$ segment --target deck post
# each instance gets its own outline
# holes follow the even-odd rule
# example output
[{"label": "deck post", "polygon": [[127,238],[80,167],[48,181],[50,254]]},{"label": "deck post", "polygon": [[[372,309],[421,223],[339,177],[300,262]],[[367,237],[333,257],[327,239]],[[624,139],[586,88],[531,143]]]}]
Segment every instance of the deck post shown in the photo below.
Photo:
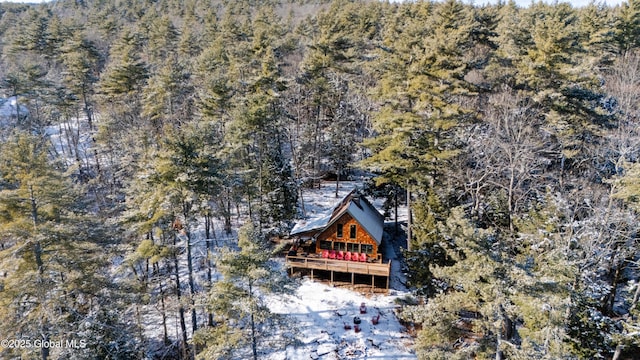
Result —
[{"label": "deck post", "polygon": [[351,284],[353,287],[354,283],[354,279],[355,273],[353,272],[351,272]]},{"label": "deck post", "polygon": [[388,294],[389,288],[389,276],[387,276],[386,279],[386,290]]},{"label": "deck post", "polygon": [[372,287],[371,287],[372,289],[372,293],[375,287],[375,275],[372,275],[372,284],[371,282]]},{"label": "deck post", "polygon": [[331,286],[335,285],[334,284],[334,272],[335,271],[331,270]]},{"label": "deck post", "polygon": [[314,271],[312,267],[311,272],[311,279],[313,282],[314,278]]}]

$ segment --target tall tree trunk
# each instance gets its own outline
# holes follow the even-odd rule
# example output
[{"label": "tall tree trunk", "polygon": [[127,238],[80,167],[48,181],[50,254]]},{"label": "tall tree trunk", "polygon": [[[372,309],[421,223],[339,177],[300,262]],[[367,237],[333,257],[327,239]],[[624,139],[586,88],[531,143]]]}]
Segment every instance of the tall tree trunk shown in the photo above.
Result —
[{"label": "tall tree trunk", "polygon": [[[253,218],[253,209],[252,207],[253,199],[251,195],[250,191],[248,191],[247,197],[249,218],[251,221]],[[236,203],[236,207],[238,215],[238,219],[240,217],[239,206],[237,201]]]},{"label": "tall tree trunk", "polygon": [[257,344],[256,333],[254,315],[252,312],[251,317],[251,321],[252,341],[252,347],[253,359],[255,360],[259,359],[257,357]]},{"label": "tall tree trunk", "polygon": [[34,232],[37,231],[38,219],[37,206],[37,202],[35,197],[35,193],[32,185],[29,185],[30,202],[31,208],[31,213],[32,221],[34,228]]},{"label": "tall tree trunk", "polygon": [[258,227],[260,232],[262,232],[263,224],[264,211],[264,207],[263,200],[264,194],[263,164],[262,146],[264,142],[260,141],[258,145],[258,169],[259,175],[258,208]]},{"label": "tall tree trunk", "polygon": [[169,345],[169,341],[167,323],[167,319],[165,301],[165,296],[164,289],[162,281],[160,281],[159,286],[160,294],[161,308],[161,312],[163,331],[163,342],[165,345]]},{"label": "tall tree trunk", "polygon": [[[42,346],[40,347],[41,351],[41,360],[47,360],[50,354],[48,346]],[[45,324],[43,327],[43,342],[49,342],[50,340],[48,328],[49,327]]]},{"label": "tall tree trunk", "polygon": [[515,170],[512,165],[512,167],[510,170],[510,175],[508,193],[508,221],[509,225],[510,235],[515,240],[515,230],[513,222],[514,206],[514,194],[515,188],[514,190],[515,184]]},{"label": "tall tree trunk", "polygon": [[227,235],[231,234],[232,230],[231,217],[232,216],[231,211],[231,190],[227,186],[225,190],[226,192],[226,199],[222,198],[220,201],[221,207],[223,210],[224,226],[224,230]]},{"label": "tall tree trunk", "polygon": [[398,227],[398,189],[397,185],[394,185],[394,236],[397,236],[399,228]]},{"label": "tall tree trunk", "polygon": [[[175,269],[176,294],[179,306],[179,319],[182,338],[182,343],[181,347],[182,351],[183,359],[187,359],[187,351],[188,337],[186,327],[184,306],[182,304],[181,297],[182,297],[179,272],[179,263],[178,258],[177,251],[174,251],[173,257]],[[177,238],[178,237],[174,236],[174,249],[176,249],[177,243]]]},{"label": "tall tree trunk", "polygon": [[205,239],[207,243],[207,247],[208,249],[208,244],[211,237],[211,216],[209,210],[207,210],[204,215],[205,235]]},{"label": "tall tree trunk", "polygon": [[306,218],[306,211],[304,203],[302,183],[300,173],[301,172],[299,160],[297,156],[296,151],[295,145],[293,140],[294,136],[293,137],[290,133],[288,137],[289,142],[289,146],[291,153],[291,157],[294,167],[294,174],[296,182],[296,190],[298,194],[300,201],[300,208],[302,212],[302,216]]},{"label": "tall tree trunk", "polygon": [[34,253],[36,264],[38,270],[39,276],[38,278],[41,283],[43,281],[42,277],[44,270],[43,262],[42,257],[43,250],[40,241],[35,241],[34,246]]},{"label": "tall tree trunk", "polygon": [[[32,184],[29,187],[30,198],[31,212],[32,221],[34,232],[34,236],[37,239],[38,231],[38,222],[37,201],[35,197],[35,193]],[[44,266],[42,258],[42,252],[43,254],[42,246],[39,240],[35,240],[33,249],[35,260],[39,275],[38,279],[42,282],[42,277],[44,270]]]},{"label": "tall tree trunk", "polygon": [[564,177],[565,163],[566,159],[564,154],[561,149],[561,162],[559,178],[559,188],[562,194],[564,191]]},{"label": "tall tree trunk", "polygon": [[[255,325],[254,310],[252,307],[251,312],[250,318],[251,326],[251,338],[252,346],[253,360],[257,360],[257,345],[256,330]],[[249,283],[249,293],[250,301],[252,301],[253,294],[252,293],[252,285],[250,281]]]},{"label": "tall tree trunk", "polygon": [[[140,351],[143,352],[142,348],[143,349],[147,347],[146,346],[144,338],[144,328],[142,324],[142,318],[140,312],[140,308],[138,304],[137,303],[135,307],[136,315],[136,319],[138,332],[138,336],[139,340],[142,345]],[[140,353],[140,357],[144,356]]]},{"label": "tall tree trunk", "polygon": [[[617,291],[620,281],[621,273],[623,269],[621,269],[621,265],[612,265],[612,267],[615,267],[611,281],[611,287],[607,295],[604,300],[603,307],[603,312],[607,314],[614,314],[613,309],[615,304],[615,300],[617,295]],[[611,260],[614,261],[615,257]]]},{"label": "tall tree trunk", "polygon": [[411,251],[412,245],[411,247],[412,239],[412,224],[411,193],[410,188],[408,182],[407,185],[407,218],[407,250]]},{"label": "tall tree trunk", "polygon": [[89,131],[93,131],[93,118],[88,99],[87,92],[84,85],[83,86],[82,94],[83,102],[83,110],[87,118],[88,123],[89,127]]},{"label": "tall tree trunk", "polygon": [[191,312],[192,330],[194,333],[197,329],[197,316],[195,306],[195,301],[194,299],[196,291],[195,290],[195,284],[193,274],[193,267],[191,246],[190,237],[190,232],[185,230],[186,238],[187,255],[188,273],[188,278],[190,291],[191,303],[192,305]]},{"label": "tall tree trunk", "polygon": [[340,176],[341,170],[339,167],[337,170],[336,176],[336,180],[335,197],[338,198],[339,196],[339,190]]},{"label": "tall tree trunk", "polygon": [[17,124],[20,124],[20,117],[19,104],[18,99],[17,90],[14,90],[15,98],[16,114],[16,118]]},{"label": "tall tree trunk", "polygon": [[[208,210],[205,216],[206,246],[206,259],[207,281],[208,289],[212,288],[212,281],[211,250],[211,242],[212,234],[215,239],[215,231],[212,227],[212,217]],[[213,313],[208,310],[207,315],[208,320],[207,325],[209,326],[213,326]]]},{"label": "tall tree trunk", "polygon": [[[500,349],[501,348],[502,336],[502,321],[499,321],[499,326],[496,332],[496,351],[495,360],[501,360],[503,359],[502,352]],[[499,318],[501,318],[501,314],[498,314]]]},{"label": "tall tree trunk", "polygon": [[[319,154],[318,145],[320,136],[320,130],[321,116],[322,110],[320,105],[317,106],[316,115],[317,117],[315,123],[316,127],[315,128],[313,139],[313,146],[312,148],[313,154],[311,158],[312,178],[312,184],[311,188],[315,188],[315,181],[319,174]],[[318,188],[320,188],[320,183],[318,180]]]}]

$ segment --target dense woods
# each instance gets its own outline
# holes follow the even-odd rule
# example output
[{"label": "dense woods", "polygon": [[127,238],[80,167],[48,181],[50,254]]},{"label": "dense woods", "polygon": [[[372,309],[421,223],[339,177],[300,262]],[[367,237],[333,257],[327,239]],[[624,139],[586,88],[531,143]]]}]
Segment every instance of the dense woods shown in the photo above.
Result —
[{"label": "dense woods", "polygon": [[[259,358],[259,346],[284,346],[285,339],[269,339],[272,327],[285,326],[265,308],[257,294],[284,290],[285,280],[270,279],[267,236],[288,233],[294,220],[305,216],[303,189],[317,186],[323,178],[370,178],[370,190],[387,197],[389,209],[399,201],[411,204],[404,255],[408,284],[414,294],[398,315],[416,332],[416,352],[419,359],[630,359],[640,353],[640,288],[638,240],[640,205],[640,2],[629,0],[618,6],[533,3],[524,9],[511,2],[479,6],[451,0],[390,3],[378,1],[62,0],[36,5],[0,3],[0,94],[16,103],[0,120],[0,334],[5,337],[57,341],[79,336],[88,343],[80,348],[38,348],[0,349],[0,357],[133,359],[140,358]],[[144,330],[149,307],[161,316],[164,326],[155,337]],[[244,223],[231,248],[213,257],[213,243],[229,241]],[[197,242],[207,242],[205,255],[192,251]],[[179,317],[180,329],[167,328],[167,319]]]}]

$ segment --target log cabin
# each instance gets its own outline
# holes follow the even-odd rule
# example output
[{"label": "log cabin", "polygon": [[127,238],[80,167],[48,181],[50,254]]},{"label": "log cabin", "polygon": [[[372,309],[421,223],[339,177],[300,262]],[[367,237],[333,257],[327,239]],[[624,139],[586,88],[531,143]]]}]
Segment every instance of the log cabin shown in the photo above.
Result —
[{"label": "log cabin", "polygon": [[329,273],[332,285],[334,281],[334,273],[346,273],[351,275],[351,285],[355,284],[356,276],[370,276],[371,282],[371,291],[375,289],[376,279],[381,277],[385,279],[385,288],[389,291],[390,261],[386,264],[382,262],[381,245],[383,234],[384,219],[372,204],[363,196],[354,190],[343,199],[328,213],[313,220],[300,222],[291,231],[291,236],[296,239],[296,244],[309,244],[299,247],[295,244],[286,257],[286,262],[293,275],[295,268],[309,270],[312,280],[315,272],[320,273]]},{"label": "log cabin", "polygon": [[344,198],[328,213],[312,221],[298,223],[291,232],[292,236],[303,241],[311,241],[312,245],[310,251],[318,256],[341,260],[352,260],[357,256],[359,261],[365,260],[369,262],[376,261],[381,262],[380,244],[382,240],[384,219],[374,206],[363,196],[354,190]]}]

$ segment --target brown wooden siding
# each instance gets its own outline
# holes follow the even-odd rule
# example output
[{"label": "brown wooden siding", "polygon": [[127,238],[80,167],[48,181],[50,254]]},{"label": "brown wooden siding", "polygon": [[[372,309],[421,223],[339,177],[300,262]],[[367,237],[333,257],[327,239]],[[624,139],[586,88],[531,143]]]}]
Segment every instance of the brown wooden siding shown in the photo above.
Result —
[{"label": "brown wooden siding", "polygon": [[[321,249],[321,241],[339,242],[361,244],[371,245],[373,247],[373,251],[370,255],[373,257],[377,257],[378,253],[378,245],[376,242],[366,231],[349,213],[345,213],[329,227],[320,233],[317,238],[316,245],[316,253],[322,253],[323,249]],[[356,225],[356,238],[354,239],[350,238],[350,229],[351,225]],[[342,238],[338,238],[337,235],[338,224],[343,224],[343,234]]]}]

